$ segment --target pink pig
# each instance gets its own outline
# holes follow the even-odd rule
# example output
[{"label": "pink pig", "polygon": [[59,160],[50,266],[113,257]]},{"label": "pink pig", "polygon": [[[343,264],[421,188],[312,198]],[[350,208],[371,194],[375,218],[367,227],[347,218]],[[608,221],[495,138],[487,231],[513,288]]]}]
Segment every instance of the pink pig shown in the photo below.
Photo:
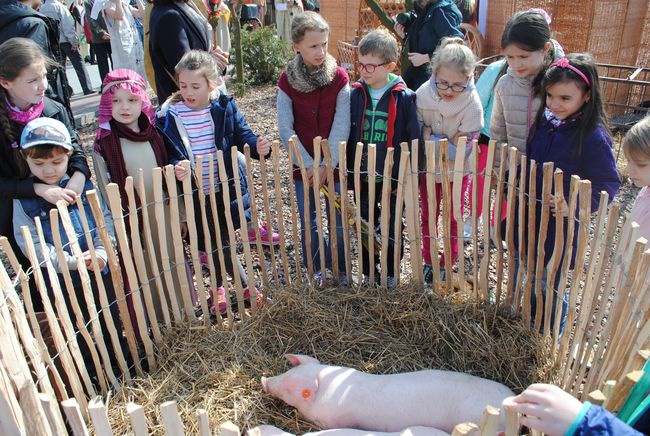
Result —
[{"label": "pink pig", "polygon": [[[353,429],[333,429],[307,433],[302,436],[449,436],[448,433],[429,427],[410,427],[399,432],[381,432]],[[247,431],[247,436],[296,436],[276,427],[268,425],[261,425]]]},{"label": "pink pig", "polygon": [[281,399],[298,410],[308,420],[324,429],[341,428],[354,428],[373,431],[398,432],[409,427],[420,426],[436,428],[450,433],[459,422],[479,422],[485,405],[500,405],[503,399],[514,394],[511,390],[499,383],[462,373],[436,370],[430,370],[390,375],[376,375],[364,373],[350,368],[323,365],[316,359],[310,356],[286,354],[286,358],[295,367],[282,374],[271,378],[262,377],[261,381],[264,391]]}]

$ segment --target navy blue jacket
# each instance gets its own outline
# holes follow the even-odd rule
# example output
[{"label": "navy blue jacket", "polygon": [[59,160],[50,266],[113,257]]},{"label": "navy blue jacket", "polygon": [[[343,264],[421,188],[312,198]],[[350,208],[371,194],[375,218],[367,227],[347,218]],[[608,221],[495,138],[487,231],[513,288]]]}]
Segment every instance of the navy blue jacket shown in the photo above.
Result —
[{"label": "navy blue jacket", "polygon": [[[249,144],[252,158],[258,159],[259,156],[256,149],[257,137],[250,128],[231,96],[221,95],[211,105],[211,113],[215,129],[215,142],[217,149],[223,151],[224,162],[228,178],[231,182],[228,185],[231,201],[231,212],[235,227],[239,226],[239,214],[235,186],[232,182],[233,175],[231,154],[230,147],[238,147],[243,153],[244,145]],[[194,161],[183,144],[177,125],[177,119],[169,110],[166,102],[156,114],[155,124],[164,136],[170,163],[175,165],[184,160]],[[242,182],[242,200],[245,211],[250,208],[250,195],[244,184],[247,178],[240,165],[240,178]],[[219,169],[215,167],[215,175]]]},{"label": "navy blue jacket", "polygon": [[[429,4],[422,10],[414,1],[414,11],[416,18],[412,24],[406,29],[406,39],[404,43],[404,48],[411,52],[427,54],[431,56],[438,46],[441,40],[447,36],[464,38],[459,26],[462,22],[462,14],[452,0],[440,0]],[[411,64],[403,74],[404,80],[411,89],[415,90],[430,77],[428,70],[428,62],[423,65],[415,68]]]},{"label": "navy blue jacket", "polygon": [[644,434],[638,431],[616,417],[608,411],[599,406],[590,405],[586,412],[577,424],[575,431],[566,433],[566,436],[608,435],[625,436],[640,436]]},{"label": "navy blue jacket", "polygon": [[[387,148],[394,147],[394,162],[392,172],[392,177],[395,182],[398,178],[401,153],[400,143],[408,142],[410,146],[412,140],[420,138],[420,129],[418,125],[414,92],[408,88],[400,77],[398,82],[381,97],[375,109],[374,120],[369,120],[366,116],[366,110],[372,110],[372,103],[367,85],[363,80],[353,84],[350,98],[351,110],[351,126],[346,151],[348,171],[354,171],[356,144],[361,141],[365,144],[361,162],[361,172],[367,171],[367,147],[368,143],[376,144],[376,172],[383,175]],[[364,141],[363,132],[365,123],[386,123],[388,132],[385,138],[368,138]],[[423,147],[419,147],[420,164],[424,163],[424,153]],[[349,176],[348,181],[353,182],[353,178]]]},{"label": "navy blue jacket", "polygon": [[[621,182],[612,148],[612,137],[602,125],[598,125],[590,134],[586,135],[581,152],[577,154],[578,120],[573,120],[555,128],[543,115],[530,132],[526,150],[529,170],[531,160],[535,160],[537,165],[536,180],[536,195],[537,199],[535,237],[537,242],[541,220],[543,175],[543,163],[553,161],[555,169],[562,169],[563,175],[564,195],[568,202],[571,175],[577,175],[583,180],[590,180],[592,185],[591,206],[591,212],[595,212],[599,207],[600,191],[606,191],[609,195],[609,202],[613,199],[620,187]],[[545,245],[545,265],[550,260],[553,250],[556,229],[555,220],[551,214]],[[578,232],[574,233],[572,265],[575,255]],[[565,235],[567,229],[565,224]]]}]

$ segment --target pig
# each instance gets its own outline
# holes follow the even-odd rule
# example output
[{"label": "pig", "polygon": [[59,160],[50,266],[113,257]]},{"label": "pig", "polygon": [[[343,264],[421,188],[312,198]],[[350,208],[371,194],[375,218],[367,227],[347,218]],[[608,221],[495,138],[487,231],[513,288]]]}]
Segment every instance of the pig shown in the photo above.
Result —
[{"label": "pig", "polygon": [[[449,434],[437,429],[429,427],[410,427],[399,432],[381,432],[353,429],[333,429],[306,433],[302,436],[449,436]],[[270,425],[262,425],[251,429],[247,431],[247,436],[296,436],[288,433],[281,429]]]},{"label": "pig", "polygon": [[349,428],[385,432],[399,432],[410,427],[425,426],[451,433],[455,425],[462,422],[479,422],[484,408],[488,405],[500,405],[505,397],[514,395],[512,391],[502,384],[463,373],[438,370],[430,370],[388,375],[374,375],[343,367],[323,365],[315,358],[303,355],[287,354],[286,358],[295,367],[284,373],[271,378],[261,377],[262,390],[297,408],[306,419],[324,429]]}]

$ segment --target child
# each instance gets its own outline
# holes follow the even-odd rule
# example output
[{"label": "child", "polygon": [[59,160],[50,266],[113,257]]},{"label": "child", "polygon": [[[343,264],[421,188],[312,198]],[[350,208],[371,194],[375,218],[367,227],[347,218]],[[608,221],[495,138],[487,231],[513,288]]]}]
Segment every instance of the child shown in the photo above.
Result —
[{"label": "child", "polygon": [[640,436],[647,433],[650,429],[648,425],[648,406],[647,397],[627,422],[615,417],[612,413],[601,407],[594,405],[587,401],[583,403],[557,386],[546,384],[532,384],[521,394],[504,400],[504,407],[521,415],[520,424],[548,435],[559,435],[574,436],[585,435]]},{"label": "child", "polygon": [[[468,142],[465,158],[467,162],[470,156],[471,142],[483,125],[483,115],[481,103],[473,82],[473,75],[476,63],[476,57],[460,38],[444,38],[439,48],[434,54],[431,64],[432,75],[429,81],[424,83],[416,92],[417,111],[418,121],[423,125],[422,136],[424,140],[438,140],[445,137],[449,142],[449,166],[453,170],[458,139],[462,136],[467,137]],[[432,258],[429,241],[429,211],[426,178],[434,175],[428,175],[422,178],[420,186],[420,196],[422,205],[421,225],[423,244],[422,251],[424,262],[424,277],[426,283],[432,283],[433,277]],[[444,212],[451,214],[451,263],[457,262],[459,252],[457,236],[457,223],[452,213],[453,205],[450,198],[450,210]],[[442,200],[442,185],[439,172],[436,176],[436,189],[437,209],[434,216],[439,217]],[[445,278],[444,257],[440,259],[441,279]],[[466,174],[463,178],[464,193],[469,179]]]},{"label": "child", "polygon": [[[200,249],[205,250],[205,238],[210,237],[213,250],[212,255],[216,269],[218,288],[212,302],[212,308],[223,313],[227,310],[225,283],[227,279],[222,276],[217,250],[224,249],[225,270],[234,278],[234,268],[238,269],[244,288],[244,297],[247,301],[250,296],[246,275],[236,255],[231,257],[230,250],[236,249],[230,246],[224,208],[230,208],[234,227],[240,227],[240,214],[229,205],[224,204],[223,189],[229,189],[231,199],[236,199],[235,187],[232,181],[232,163],[230,147],[242,148],[247,144],[251,146],[251,156],[267,155],[270,150],[270,141],[254,135],[231,96],[219,94],[217,88],[221,82],[215,59],[207,52],[192,50],[184,55],[176,66],[175,70],[180,90],[174,93],[161,107],[156,115],[156,125],[166,138],[169,159],[175,166],[176,177],[180,182],[191,174],[178,163],[188,159],[194,169],[196,156],[204,155],[201,181],[192,180],[201,188],[194,195],[195,215]],[[217,213],[220,224],[219,230],[223,246],[216,245],[216,232],[204,235],[200,220],[201,214],[198,196],[210,194],[209,161],[211,155],[215,157],[214,161]],[[217,150],[222,150],[229,181],[220,180],[216,158]],[[209,228],[215,229],[209,200],[205,202]],[[260,295],[255,288],[256,298]]]},{"label": "child", "polygon": [[[104,194],[107,183],[114,182],[119,186],[123,211],[129,211],[128,197],[124,188],[127,176],[133,177],[136,194],[136,203],[139,208],[142,203],[137,195],[141,168],[143,174],[149,221],[154,250],[159,253],[163,250],[173,254],[173,243],[171,228],[167,225],[167,247],[162,247],[159,240],[157,219],[155,209],[152,169],[156,167],[163,167],[169,163],[167,151],[162,135],[153,125],[154,110],[146,91],[146,82],[138,73],[127,69],[117,69],[107,74],[106,78],[102,84],[102,93],[98,114],[99,128],[96,135],[93,156],[93,161],[97,183]],[[174,297],[181,308],[183,303],[180,293],[180,284],[173,268],[174,289],[166,289],[166,296]],[[163,317],[157,292],[152,292],[158,318]],[[156,253],[158,271],[163,271],[162,257]],[[169,223],[169,208],[165,206],[166,223]],[[146,255],[149,272],[153,270]]]},{"label": "child", "polygon": [[[362,181],[360,211],[363,218],[368,220],[370,207],[374,208],[374,222],[368,224],[374,228],[378,226],[381,214],[380,207],[382,197],[384,166],[387,150],[394,148],[394,162],[392,172],[392,181],[385,181],[396,189],[401,152],[400,143],[419,139],[419,127],[417,120],[415,101],[415,94],[407,88],[401,77],[391,73],[396,66],[399,53],[397,42],[386,30],[374,30],[367,35],[359,42],[359,65],[362,79],[353,85],[351,96],[351,118],[352,122],[347,147],[347,161],[350,168],[354,168],[357,142],[363,142],[365,146],[361,164],[362,173],[367,171],[367,146],[370,142],[376,145],[377,152],[376,169],[377,175],[371,175]],[[388,268],[387,275],[388,288],[395,286],[395,275],[400,273],[394,270],[395,242],[396,194],[393,189],[388,207],[390,212],[389,229],[380,229],[380,232],[388,231],[390,244],[386,247]],[[375,258],[371,263],[368,250],[363,246],[363,272],[367,281],[371,266],[375,268],[379,261],[379,253],[375,253]],[[374,203],[370,205],[368,187],[371,182],[376,186]]]},{"label": "child", "polygon": [[[334,167],[338,165],[338,145],[340,141],[347,141],[350,130],[350,107],[348,77],[344,69],[337,66],[336,61],[327,51],[329,32],[329,26],[322,16],[314,12],[308,11],[294,17],[291,30],[292,45],[297,54],[280,77],[278,85],[277,109],[279,134],[283,144],[287,147],[290,136],[297,135],[299,149],[310,179],[310,186],[314,176],[318,177],[322,186],[326,179],[325,161],[322,161],[318,174],[312,174],[313,152],[313,138],[317,136],[328,139]],[[320,197],[310,187],[309,194],[310,214],[312,250],[311,254],[315,271],[315,283],[320,286],[324,284],[324,271],[320,271],[320,256],[325,255],[326,268],[331,266],[331,252],[329,244],[325,239],[325,253],[319,253],[315,200]],[[293,175],[295,181],[297,201],[301,223],[304,223],[304,199],[303,182],[299,170],[295,167]],[[337,213],[336,222],[339,265],[343,265],[344,254],[343,233],[340,217]],[[307,255],[305,245],[305,229],[303,224],[301,231],[301,239],[303,258],[303,265],[307,265]],[[338,280],[345,287],[348,283],[348,277],[340,272]],[[340,192],[340,185],[335,183],[336,192]],[[329,208],[325,208],[328,215],[327,222],[329,227]]]},{"label": "child", "polygon": [[[31,40],[23,38],[13,38],[0,45],[0,125],[0,199],[5,206],[0,214],[0,234],[6,236],[25,271],[29,268],[30,264],[16,243],[12,226],[13,206],[12,200],[16,198],[25,199],[41,198],[53,204],[62,199],[70,203],[74,202],[74,196],[82,193],[85,182],[90,179],[90,171],[85,157],[64,107],[44,95],[48,86],[47,77],[47,70],[54,65],[53,61],[45,56],[39,46]],[[70,177],[63,187],[48,185],[28,178],[29,170],[18,148],[18,141],[26,123],[40,117],[50,117],[63,122],[71,133],[73,151],[68,161],[67,171]],[[33,293],[36,311],[41,311],[40,298],[37,293]]]},{"label": "child", "polygon": [[[527,141],[526,152],[529,169],[531,160],[535,160],[538,169],[536,175],[536,194],[538,198],[535,229],[527,229],[526,235],[534,234],[536,246],[541,222],[542,201],[549,201],[554,204],[552,194],[549,199],[541,199],[543,175],[541,168],[545,162],[553,162],[555,167],[562,170],[564,195],[568,199],[571,175],[575,175],[592,183],[591,212],[598,210],[601,191],[607,191],[610,203],[618,191],[621,183],[612,149],[612,138],[606,126],[607,121],[604,113],[596,65],[589,54],[574,53],[553,63],[545,72],[541,85],[542,105]],[[556,225],[549,225],[545,242],[545,266],[549,262],[553,253],[556,229]],[[572,263],[563,267],[573,268],[575,258],[578,230],[574,234]],[[563,307],[560,331],[563,327],[567,306],[567,295],[563,292]],[[551,324],[553,324],[558,290],[554,289]],[[531,294],[531,312],[533,319],[535,312],[535,294]],[[542,294],[545,295],[546,268],[542,280]],[[556,277],[555,287],[559,284],[559,273]]]},{"label": "child", "polygon": [[627,169],[630,180],[637,186],[642,188],[637,197],[630,213],[630,220],[639,224],[638,236],[650,240],[650,192],[647,187],[650,186],[650,116],[646,116],[645,118],[633,126],[625,136],[623,143],[623,150],[628,162]]},{"label": "child", "polygon": [[[541,105],[540,85],[545,69],[558,56],[551,40],[550,28],[546,17],[537,10],[528,10],[514,15],[509,19],[502,34],[501,45],[507,64],[507,72],[498,81],[494,89],[492,113],[489,138],[500,144],[506,142],[509,147],[515,147],[523,154],[529,130]],[[495,166],[500,164],[497,152],[495,159]]]},{"label": "child", "polygon": [[[27,123],[21,136],[20,145],[20,152],[31,174],[29,178],[32,183],[38,182],[49,186],[63,188],[71,177],[67,174],[68,162],[74,150],[67,127],[60,121],[42,116]],[[50,220],[50,210],[57,209],[55,205],[42,198],[18,198],[13,200],[13,224],[14,236],[23,253],[27,256],[27,247],[21,231],[21,227],[28,226],[38,259],[42,262],[43,252],[36,229],[34,218],[38,216],[41,222],[46,251],[57,273],[61,274],[62,268],[54,242]],[[89,179],[84,185],[81,194],[98,264],[101,272],[108,302],[116,302],[116,297],[107,265],[107,254],[86,196],[86,192],[96,188]],[[87,322],[89,315],[76,259],[60,222],[61,236],[66,264],[71,276],[77,301]],[[87,270],[94,271],[78,207],[73,202],[68,208],[71,217],[70,221],[74,227],[84,258]],[[107,231],[114,241],[112,218],[106,206],[101,204]],[[85,340],[79,340],[79,345],[90,371],[94,369]],[[79,325],[68,294],[64,289],[63,293],[73,325]],[[117,305],[113,304],[109,309],[116,324],[117,332],[122,331]],[[94,301],[99,305],[99,295],[95,275],[89,273]],[[107,332],[104,317],[100,316],[103,332]],[[107,335],[105,343],[112,350],[111,340]],[[54,294],[50,290],[47,296],[54,302]],[[59,284],[64,282],[63,276],[59,275]],[[50,282],[45,271],[46,284]]]}]

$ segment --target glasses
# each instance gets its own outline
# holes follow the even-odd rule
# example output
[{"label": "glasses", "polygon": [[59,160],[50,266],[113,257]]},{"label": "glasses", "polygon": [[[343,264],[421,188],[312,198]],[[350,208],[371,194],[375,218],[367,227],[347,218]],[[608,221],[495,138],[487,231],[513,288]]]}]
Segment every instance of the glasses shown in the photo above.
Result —
[{"label": "glasses", "polygon": [[356,63],[360,71],[365,71],[370,74],[374,73],[377,67],[383,66],[388,64],[391,62],[386,62],[379,64],[366,64],[359,62]]},{"label": "glasses", "polygon": [[468,85],[449,85],[451,84],[436,81],[435,84],[438,90],[446,90],[450,89],[455,92],[459,93],[464,91],[467,89]]}]

